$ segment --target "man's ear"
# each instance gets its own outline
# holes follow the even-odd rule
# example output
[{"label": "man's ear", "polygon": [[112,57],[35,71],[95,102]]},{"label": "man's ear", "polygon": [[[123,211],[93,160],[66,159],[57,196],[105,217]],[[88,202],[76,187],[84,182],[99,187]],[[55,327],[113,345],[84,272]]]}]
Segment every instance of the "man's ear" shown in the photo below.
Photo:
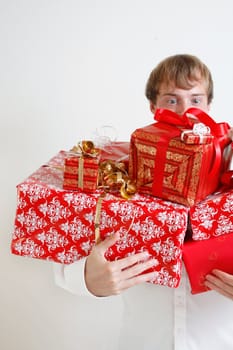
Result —
[{"label": "man's ear", "polygon": [[154,103],[150,101],[150,109],[153,114],[155,114],[156,108],[155,104]]}]

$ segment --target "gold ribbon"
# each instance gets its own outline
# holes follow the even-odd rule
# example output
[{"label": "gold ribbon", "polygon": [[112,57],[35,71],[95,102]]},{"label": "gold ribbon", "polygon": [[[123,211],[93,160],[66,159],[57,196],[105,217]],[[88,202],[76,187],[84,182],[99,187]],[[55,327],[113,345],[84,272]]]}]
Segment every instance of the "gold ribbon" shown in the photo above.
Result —
[{"label": "gold ribbon", "polygon": [[96,208],[94,223],[95,233],[95,240],[96,244],[100,243],[101,242],[100,231],[100,218],[101,212],[102,202],[105,196],[105,193],[98,198]]},{"label": "gold ribbon", "polygon": [[92,158],[96,158],[100,152],[100,150],[99,149],[95,147],[93,142],[88,140],[87,140],[79,142],[77,145],[75,145],[70,151],[71,153],[79,156],[78,171],[78,175],[77,173],[78,178],[77,180],[79,189],[80,188],[83,189],[84,167],[84,160],[85,156],[87,159],[88,157]]},{"label": "gold ribbon", "polygon": [[78,187],[82,189],[83,189],[83,185],[84,169],[84,160],[82,156],[79,158],[78,171]]},{"label": "gold ribbon", "polygon": [[125,168],[125,164],[121,162],[114,162],[110,160],[109,160],[101,162],[100,165],[100,189],[101,187],[105,189],[105,191],[119,191],[121,195],[124,199],[130,199],[136,192],[136,183],[130,179],[127,172]]},{"label": "gold ribbon", "polygon": [[71,149],[71,152],[82,155],[82,156],[91,157],[95,158],[100,153],[100,149],[99,149],[95,147],[93,142],[88,140],[85,140],[80,142]]},{"label": "gold ribbon", "polygon": [[[99,164],[99,171],[98,188],[102,188],[105,192],[112,191],[119,191],[120,195],[125,199],[130,199],[136,192],[136,182],[130,179],[126,170],[124,162],[118,162],[109,160],[105,160]],[[94,158],[98,156],[100,152],[100,149],[95,147],[92,141],[87,140],[80,142],[71,149],[71,152],[79,156],[78,174],[78,187],[83,189],[84,165],[84,161],[85,157],[90,157]]]}]

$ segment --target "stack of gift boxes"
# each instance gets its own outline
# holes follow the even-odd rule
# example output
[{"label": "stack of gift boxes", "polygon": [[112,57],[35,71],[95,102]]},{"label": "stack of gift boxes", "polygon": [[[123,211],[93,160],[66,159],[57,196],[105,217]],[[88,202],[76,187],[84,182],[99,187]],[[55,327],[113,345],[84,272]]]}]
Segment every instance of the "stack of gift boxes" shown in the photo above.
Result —
[{"label": "stack of gift boxes", "polygon": [[[155,123],[134,131],[129,142],[112,142],[99,149],[90,141],[82,141],[70,151],[61,151],[47,163],[43,165],[23,182],[17,186],[18,199],[11,248],[13,254],[54,261],[58,263],[69,264],[89,255],[94,245],[115,232],[119,233],[119,239],[105,254],[106,259],[111,261],[143,251],[148,251],[151,257],[157,260],[157,265],[150,269],[154,271],[153,283],[174,288],[179,286],[183,259],[189,276],[192,294],[206,290],[203,284],[204,276],[214,268],[220,268],[225,271],[233,273],[232,261],[233,255],[230,245],[233,241],[233,191],[228,180],[221,189],[220,178],[224,177],[229,167],[232,152],[231,141],[227,136],[229,126],[225,123],[216,123],[207,115],[196,109],[190,109],[182,117],[165,110],[157,110]],[[195,123],[189,118],[190,114],[197,116]]]}]

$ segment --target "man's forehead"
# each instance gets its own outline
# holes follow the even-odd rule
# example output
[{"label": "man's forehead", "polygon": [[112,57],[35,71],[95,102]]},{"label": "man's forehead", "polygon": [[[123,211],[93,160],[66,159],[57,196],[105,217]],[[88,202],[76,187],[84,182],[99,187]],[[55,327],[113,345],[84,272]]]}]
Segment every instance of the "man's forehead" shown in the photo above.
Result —
[{"label": "man's forehead", "polygon": [[193,81],[191,86],[182,88],[177,86],[173,83],[162,83],[160,87],[159,92],[162,95],[168,95],[166,94],[173,95],[206,95],[206,93],[207,93],[205,84],[197,81],[194,82]]}]

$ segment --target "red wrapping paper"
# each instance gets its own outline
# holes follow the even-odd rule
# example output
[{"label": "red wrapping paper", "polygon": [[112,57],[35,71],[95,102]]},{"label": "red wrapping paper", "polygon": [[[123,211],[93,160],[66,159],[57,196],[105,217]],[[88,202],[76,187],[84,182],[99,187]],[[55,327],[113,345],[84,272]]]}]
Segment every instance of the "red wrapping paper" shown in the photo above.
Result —
[{"label": "red wrapping paper", "polygon": [[[18,195],[14,229],[11,245],[11,250],[13,254],[68,264],[78,260],[89,254],[96,243],[95,228],[95,221],[97,210],[97,204],[101,194],[100,190],[90,194],[79,191],[71,191],[62,189],[64,158],[66,153],[62,151],[49,162],[40,168],[17,187]],[[106,252],[106,259],[111,260],[117,259],[146,250],[157,260],[158,265],[154,269],[156,277],[150,282],[176,288],[180,282],[181,254],[187,223],[188,209],[181,205],[144,195],[136,195],[130,200],[124,200],[112,194],[108,194],[102,201],[99,218],[99,227],[101,240],[114,232],[120,232],[120,240]]]},{"label": "red wrapping paper", "polygon": [[204,285],[205,276],[210,273],[214,269],[219,269],[228,273],[233,274],[233,231],[229,234],[222,235],[218,237],[206,240],[198,241],[189,241],[184,244],[183,249],[183,258],[184,262],[188,275],[190,283],[191,289],[191,293],[196,294],[210,290]]},{"label": "red wrapping paper", "polygon": [[98,185],[99,167],[99,157],[93,158],[73,156],[67,156],[65,160],[65,166],[64,175],[63,188],[73,190],[82,189],[83,191],[92,192],[96,190]]},{"label": "red wrapping paper", "polygon": [[188,131],[187,134],[185,129],[183,132],[182,130],[181,139],[182,141],[187,144],[204,144],[211,143],[213,140],[214,136],[212,135],[205,135],[201,137],[197,135],[195,135],[192,131]]},{"label": "red wrapping paper", "polygon": [[200,293],[208,290],[204,285],[205,276],[214,269],[219,269],[229,273],[233,273],[233,195],[233,189],[226,189],[221,192],[216,193],[207,197],[205,200],[190,208],[190,224],[192,228],[191,236],[192,241],[185,243],[183,249],[183,257],[191,285],[191,290],[193,294]]},{"label": "red wrapping paper", "polygon": [[[220,176],[229,166],[231,154],[230,139],[226,136],[229,129],[229,125],[225,123],[216,123],[208,116],[203,112],[193,108],[188,110],[184,116],[179,116],[170,111],[164,110],[157,110],[156,118],[158,122],[136,130],[131,134],[130,152],[129,173],[132,178],[136,180],[138,191],[141,193],[147,193],[161,198],[166,199],[189,206],[191,206],[203,200],[208,194],[212,193],[218,188]],[[192,128],[192,121],[186,116],[191,113],[196,113],[197,117],[203,122],[205,118],[209,125],[214,136],[213,142],[205,144],[186,144],[180,140],[182,129]]]},{"label": "red wrapping paper", "polygon": [[233,189],[222,191],[209,196],[203,201],[194,206],[190,208],[190,221],[192,228],[192,236],[193,240],[203,240],[211,238],[229,234],[233,232]]},{"label": "red wrapping paper", "polygon": [[72,152],[68,153],[65,158],[64,169],[64,175],[63,188],[69,190],[82,190],[86,192],[94,192],[98,188],[99,178],[99,162],[106,160],[110,160],[118,162],[124,162],[128,169],[129,147],[129,142],[112,142],[105,145],[98,155],[95,157],[90,157],[86,156],[82,157],[76,153]]},{"label": "red wrapping paper", "polygon": [[130,144],[129,142],[115,141],[116,142],[111,142],[107,144],[102,148],[101,153],[101,161],[108,160],[112,160],[118,162],[123,162],[126,164],[128,164],[129,158],[129,150]]}]

